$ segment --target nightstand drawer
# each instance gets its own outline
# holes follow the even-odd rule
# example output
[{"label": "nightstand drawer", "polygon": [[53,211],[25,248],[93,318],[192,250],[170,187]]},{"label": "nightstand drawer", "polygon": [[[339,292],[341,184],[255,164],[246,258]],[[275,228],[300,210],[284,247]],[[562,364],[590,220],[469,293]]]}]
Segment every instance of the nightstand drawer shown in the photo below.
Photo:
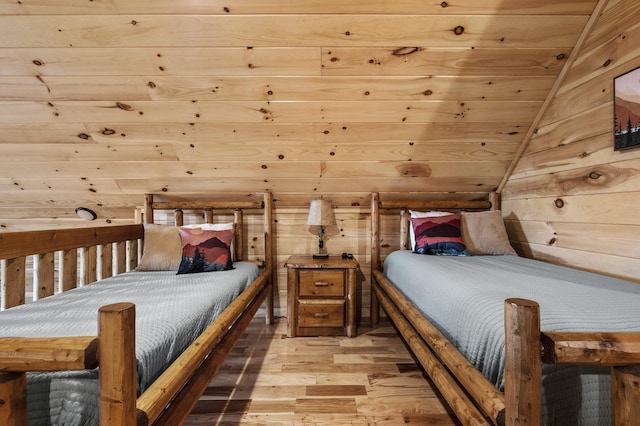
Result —
[{"label": "nightstand drawer", "polygon": [[324,296],[331,297],[343,297],[345,293],[345,272],[341,269],[332,270],[330,269],[299,269],[299,297],[320,297]]},{"label": "nightstand drawer", "polygon": [[301,299],[299,306],[299,321],[298,325],[301,327],[344,327],[344,322],[345,304],[344,300],[330,301],[326,301],[326,303],[318,303],[315,301],[308,303]]}]

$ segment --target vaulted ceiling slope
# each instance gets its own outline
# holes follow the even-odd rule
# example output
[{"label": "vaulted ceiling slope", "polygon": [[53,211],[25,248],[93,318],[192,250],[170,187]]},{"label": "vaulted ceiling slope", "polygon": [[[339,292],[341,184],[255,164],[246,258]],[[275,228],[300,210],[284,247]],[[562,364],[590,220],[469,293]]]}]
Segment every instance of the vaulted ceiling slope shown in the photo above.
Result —
[{"label": "vaulted ceiling slope", "polygon": [[437,3],[420,0],[194,0],[0,0],[0,221],[28,217],[60,218],[73,214],[72,205],[96,205],[103,217],[128,218],[144,192],[251,192],[271,190],[284,201],[328,193],[346,204],[366,197],[369,192],[420,191],[465,193],[471,199],[497,189],[594,9],[596,0],[454,0]]}]

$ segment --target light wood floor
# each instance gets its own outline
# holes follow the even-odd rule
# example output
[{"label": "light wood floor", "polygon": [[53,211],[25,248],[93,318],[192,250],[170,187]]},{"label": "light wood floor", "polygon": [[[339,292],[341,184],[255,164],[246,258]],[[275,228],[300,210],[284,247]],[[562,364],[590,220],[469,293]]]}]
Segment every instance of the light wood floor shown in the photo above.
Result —
[{"label": "light wood floor", "polygon": [[337,337],[318,337],[286,338],[286,318],[277,319],[275,326],[264,325],[264,318],[257,317],[252,322],[231,353],[185,423],[190,426],[256,424],[299,425],[396,425],[405,424],[442,425],[459,425],[432,385],[415,363],[392,326],[385,324],[374,329],[360,327],[357,338]]}]

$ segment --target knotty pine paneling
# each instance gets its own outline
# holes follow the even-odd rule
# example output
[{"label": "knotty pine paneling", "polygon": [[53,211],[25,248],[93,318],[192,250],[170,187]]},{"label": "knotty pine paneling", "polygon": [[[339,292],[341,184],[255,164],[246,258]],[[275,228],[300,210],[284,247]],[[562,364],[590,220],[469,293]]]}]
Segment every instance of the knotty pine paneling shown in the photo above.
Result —
[{"label": "knotty pine paneling", "polygon": [[634,16],[637,2],[620,1],[610,3],[586,41],[572,68],[568,70],[566,80],[540,122],[540,128],[533,138],[502,193],[502,206],[511,239],[521,254],[548,261],[640,281],[640,253],[637,249],[640,226],[636,213],[640,184],[635,177],[640,166],[640,151],[614,152],[612,148],[613,114],[613,77],[639,65],[637,44],[640,39],[635,20],[625,19],[621,16]]},{"label": "knotty pine paneling", "polygon": [[514,179],[510,185],[501,193],[505,197],[516,195],[520,198],[534,198],[538,196],[544,196],[550,193],[578,195],[593,194],[600,194],[604,192],[614,192],[618,193],[633,192],[640,187],[640,176],[637,169],[637,160],[640,156],[639,152],[635,159],[623,160],[613,163],[601,164],[550,173],[539,173],[531,176]]},{"label": "knotty pine paneling", "polygon": [[[377,176],[383,179],[387,178],[410,177],[427,177],[440,178],[449,176],[453,174],[459,178],[484,176],[489,177],[499,177],[503,175],[508,164],[494,161],[483,161],[479,160],[472,162],[457,161],[427,162],[414,161],[408,162],[377,161],[375,165],[364,162],[322,162],[320,176],[330,178],[342,178],[373,177]],[[375,176],[369,174],[371,169],[375,169]]]},{"label": "knotty pine paneling", "polygon": [[54,179],[32,178],[0,178],[0,191],[4,192],[19,191],[49,191],[53,194],[57,191],[66,191],[71,190],[86,191],[100,193],[111,193],[118,192],[120,188],[115,180],[111,178],[104,179],[98,178],[76,178],[68,179],[62,178]]},{"label": "knotty pine paneling", "polygon": [[320,52],[319,48],[303,47],[220,47],[215,45],[204,47],[165,47],[162,42],[158,47],[75,47],[71,49],[64,47],[55,48],[47,47],[0,48],[0,75],[34,75],[42,79],[43,85],[48,81],[44,76],[81,76],[92,81],[93,76],[135,76],[134,82],[141,76],[147,76],[143,84],[148,90],[149,82],[158,76],[279,76],[316,76],[320,74]]},{"label": "knotty pine paneling", "polygon": [[588,232],[585,232],[585,226],[579,223],[546,221],[520,221],[507,219],[505,223],[509,234],[517,240],[527,240],[530,244],[543,245],[581,251],[596,252],[600,251],[605,247],[608,255],[630,258],[640,258],[640,247],[637,243],[637,237],[640,233],[640,224],[623,228],[615,224],[607,224],[595,223],[589,224]]},{"label": "knotty pine paneling", "polygon": [[145,87],[146,80],[141,80],[140,78],[103,76],[104,77],[83,77],[87,82],[80,87],[77,83],[77,77],[47,77],[46,80],[41,76],[36,77],[42,84],[34,84],[34,77],[18,76],[0,76],[0,100],[67,100],[71,99],[86,100],[98,99],[103,100],[117,99],[124,100],[150,100],[151,98]]},{"label": "knotty pine paneling", "polygon": [[[402,10],[409,10],[416,14],[492,14],[498,12],[502,14],[528,14],[532,13],[551,14],[588,14],[592,7],[592,2],[581,0],[574,0],[564,1],[560,3],[549,0],[530,1],[526,0],[511,0],[506,4],[501,0],[485,0],[481,2],[473,0],[464,0],[456,1],[455,6],[446,2],[440,3],[435,2],[431,3],[420,0],[401,0],[391,3],[385,0],[370,0],[365,3],[361,2],[346,2],[338,0],[303,0],[299,1],[291,0],[269,0],[257,2],[250,0],[244,0],[231,2],[219,0],[209,1],[203,0],[191,1],[192,7],[185,8],[184,3],[179,0],[159,0],[156,9],[158,13],[199,13],[244,14],[295,13],[311,14],[326,13],[328,9],[335,13],[373,14],[371,13],[392,14]],[[114,0],[121,13],[140,13],[147,10],[144,0]]]},{"label": "knotty pine paneling", "polygon": [[346,2],[338,0],[265,0],[257,2],[252,0],[237,0],[232,2],[220,0],[193,0],[186,2],[179,0],[155,0],[152,12],[145,0],[103,0],[88,2],[84,0],[36,0],[27,2],[15,2],[7,1],[0,3],[0,14],[112,14],[119,13],[196,14],[281,14],[285,13],[306,14],[316,14],[330,11],[334,13],[379,14],[392,14],[402,10],[409,10],[416,14],[491,14],[495,13],[508,14],[589,14],[593,6],[592,2],[584,0],[568,0],[560,2],[549,0],[511,0],[507,4],[502,0],[458,0],[454,6],[447,3],[430,3],[419,0],[400,0],[390,3],[385,0],[370,0],[366,2]]},{"label": "knotty pine paneling", "polygon": [[[525,49],[511,48],[485,48],[465,47],[444,49],[436,47],[367,48],[339,47],[322,48],[322,74],[327,76],[336,75],[407,75],[424,74],[428,75],[483,76],[493,79],[500,80],[499,76],[555,76],[563,66],[570,51],[566,49],[538,48]],[[528,82],[520,78],[519,85],[529,87]],[[508,56],[508,61],[500,60]]]},{"label": "knotty pine paneling", "polygon": [[[396,145],[398,149],[412,149],[410,143],[418,144],[472,142],[504,142],[516,145],[521,141],[526,130],[526,123],[503,122],[497,123],[459,122],[451,123],[436,122],[430,123],[365,123],[338,121],[331,123],[262,123],[183,123],[171,122],[154,125],[135,123],[114,123],[92,124],[87,130],[96,142],[108,143],[120,140],[149,143],[160,140],[186,142],[187,147],[190,143],[211,142],[216,144],[234,141],[244,145],[260,145],[263,151],[278,155],[280,147],[272,148],[272,144],[282,143],[290,146],[289,150],[295,150],[298,143],[303,146],[310,142],[324,152],[332,152],[337,142],[345,146],[353,145],[357,146],[368,145],[374,152],[381,142]],[[24,126],[12,124],[4,125],[0,124],[0,128],[22,130]],[[391,146],[386,146],[385,151],[392,152]],[[39,134],[44,138],[48,137],[43,131]]]},{"label": "knotty pine paneling", "polygon": [[[39,177],[50,179],[64,179],[85,176],[88,170],[93,170],[92,175],[97,178],[138,178],[161,179],[166,176],[196,176],[200,178],[230,178],[243,177],[264,178],[268,177],[285,178],[313,178],[321,175],[321,163],[317,161],[277,162],[224,161],[211,164],[217,159],[213,156],[206,157],[198,161],[109,161],[89,161],[80,159],[45,163],[38,169],[32,169],[22,173],[23,178],[35,179]],[[18,174],[22,165],[18,163],[0,163],[0,167],[6,168],[7,173]]]},{"label": "knotty pine paneling", "polygon": [[611,276],[636,281],[640,284],[640,280],[636,278],[638,269],[640,271],[640,262],[637,258],[633,258],[617,256],[606,253],[597,253],[580,250],[575,250],[565,249],[546,245],[526,244],[520,245],[516,244],[513,248],[529,257],[552,263],[581,269],[598,273],[605,273]]},{"label": "knotty pine paneling", "polygon": [[250,192],[257,187],[264,191],[270,191],[274,193],[284,186],[291,192],[314,194],[333,193],[347,190],[361,194],[370,192],[357,191],[358,188],[368,188],[375,192],[440,192],[444,184],[453,192],[468,192],[485,193],[489,192],[499,184],[500,177],[473,177],[448,177],[444,178],[422,177],[403,177],[395,179],[365,178],[361,177],[336,179],[321,177],[309,179],[299,178],[294,180],[282,178],[259,179],[239,178],[195,180],[189,177],[178,177],[162,179],[117,179],[117,185],[123,193],[173,192],[182,193],[204,193],[213,191],[225,193]]},{"label": "knotty pine paneling", "polygon": [[[620,193],[606,193],[582,195],[554,196],[532,197],[528,198],[503,200],[502,209],[504,216],[523,221],[535,220],[542,221],[546,220],[579,223],[583,224],[588,233],[588,225],[594,223],[614,225],[619,224],[637,225],[637,213],[640,206],[640,197],[634,197],[634,192],[622,192]],[[620,198],[625,199],[624,203],[620,202]]]},{"label": "knotty pine paneling", "polygon": [[[588,111],[586,116],[583,114],[570,116],[537,129],[535,148],[532,146],[528,152],[526,159],[521,158],[514,174],[517,175],[521,169],[526,176],[533,173],[531,165],[534,160],[531,159],[534,155],[533,149],[542,154],[550,149],[574,144],[578,144],[582,141],[603,136],[609,139],[610,133],[607,129],[611,122],[612,101],[608,101]],[[584,126],[585,120],[588,120],[589,125]],[[588,151],[582,151],[591,154],[592,150]],[[606,147],[610,146],[606,143]]]},{"label": "knotty pine paneling", "polygon": [[[317,239],[303,226],[310,199],[323,195],[332,199],[343,231],[327,244],[335,250],[355,252],[364,272],[358,288],[364,313],[369,302],[369,192],[379,191],[388,199],[405,192],[430,192],[433,198],[482,198],[499,186],[559,73],[574,53],[574,45],[598,0],[465,0],[431,3],[420,0],[349,2],[338,0],[143,1],[139,0],[0,0],[0,151],[0,230],[88,225],[73,216],[75,207],[83,205],[98,211],[98,225],[131,222],[147,191],[179,197],[237,195],[272,190],[275,202],[279,303],[287,297],[282,265],[290,253],[310,250]],[[563,108],[553,107],[560,121],[547,122],[538,132],[551,147],[556,129],[570,142],[599,139],[597,151],[571,143],[583,169],[604,154],[603,133],[585,129],[603,121],[594,114],[584,115],[590,126],[562,115]],[[542,167],[562,171],[566,153],[546,157],[539,148],[540,156],[526,156],[515,177],[544,174]],[[382,222],[385,254],[397,244],[396,214]],[[586,111],[595,111],[606,93],[586,98],[567,92],[566,97]],[[568,73],[576,87],[592,70]],[[625,14],[612,7],[602,18],[608,20]],[[555,185],[579,178],[579,172],[556,179]],[[608,40],[612,33],[598,29],[597,39]],[[537,188],[537,182],[525,181],[525,188]],[[601,186],[625,187],[618,181]],[[599,51],[589,65],[601,60]],[[576,128],[565,130],[562,121]]]},{"label": "knotty pine paneling", "polygon": [[[64,123],[98,121],[160,123],[173,120],[184,122],[226,122],[249,123],[264,122],[290,123],[346,121],[365,122],[415,123],[442,122],[451,123],[463,119],[473,122],[528,122],[543,103],[539,101],[508,102],[504,101],[387,101],[331,101],[321,102],[317,101],[301,102],[275,101],[262,102],[252,101],[138,101],[129,102],[81,101],[35,102],[26,101],[11,102],[0,102],[0,123]],[[499,116],[494,111],[500,111]]]},{"label": "knotty pine paneling", "polygon": [[499,78],[470,76],[442,77],[417,77],[413,76],[389,76],[385,78],[366,76],[324,76],[320,77],[240,76],[217,77],[199,76],[138,76],[133,78],[129,76],[82,76],[83,86],[76,85],[78,77],[50,75],[37,77],[41,84],[34,84],[33,77],[0,76],[0,100],[114,100],[154,100],[158,101],[181,100],[232,100],[311,101],[315,100],[338,101],[345,99],[394,101],[403,100],[456,100],[462,97],[471,100],[506,101],[521,100],[543,100],[554,81],[553,77],[529,77],[525,83],[520,77],[503,77]]},{"label": "knotty pine paneling", "polygon": [[[274,138],[267,150],[264,142],[222,141],[194,141],[171,145],[167,142],[150,147],[137,142],[129,144],[99,145],[102,149],[95,149],[89,141],[75,144],[57,143],[55,155],[30,155],[35,149],[46,151],[47,145],[37,143],[20,145],[7,143],[2,145],[6,153],[11,155],[17,162],[50,161],[41,168],[43,173],[57,172],[65,170],[58,162],[78,162],[84,171],[94,170],[98,176],[107,174],[106,170],[119,171],[129,163],[133,165],[163,168],[181,173],[206,166],[198,164],[204,161],[219,161],[232,162],[240,165],[258,161],[258,167],[275,171],[280,163],[307,161],[344,161],[365,158],[369,161],[414,161],[428,154],[431,161],[487,161],[504,162],[510,159],[518,145],[510,143],[472,142],[417,142],[409,141],[399,142],[353,143],[341,142],[326,146],[315,143],[300,143],[294,144]],[[211,169],[231,169],[231,164],[208,163]],[[18,170],[19,164],[10,163],[7,170]],[[26,176],[36,171],[23,171]],[[69,165],[66,169],[73,169],[74,165]],[[128,158],[123,162],[122,157]]]},{"label": "knotty pine paneling", "polygon": [[259,77],[227,77],[218,79],[187,77],[157,77],[148,79],[153,82],[153,86],[149,91],[153,100],[183,99],[222,100],[270,100],[311,101],[315,100],[338,101],[346,99],[395,101],[400,100],[457,100],[463,98],[471,100],[513,101],[515,92],[520,100],[543,100],[552,84],[554,79],[543,76],[530,78],[526,85],[517,77],[503,77],[494,81],[487,77],[434,77],[416,76],[416,69],[407,76],[389,75],[384,78],[368,76],[359,73],[349,76],[330,76],[324,71],[322,77],[312,76],[283,77],[279,76]]},{"label": "knotty pine paneling", "polygon": [[[22,145],[14,143],[1,144],[4,157],[3,161],[11,160],[16,163],[36,163],[49,161],[53,162],[78,161],[86,162],[97,161],[123,161],[123,159],[130,161],[174,161],[178,159],[171,144],[167,143],[150,145],[151,144],[120,144],[116,146],[105,144],[94,144],[83,140],[83,143],[69,144],[54,144],[52,148],[49,144],[35,144]],[[85,167],[87,173],[91,170]]]},{"label": "knotty pine paneling", "polygon": [[[0,144],[10,143],[19,144],[45,143],[49,144],[98,142],[97,147],[106,144],[156,144],[160,142],[171,142],[181,153],[181,158],[202,143],[221,144],[237,143],[237,146],[253,146],[255,152],[266,153],[263,160],[268,160],[285,145],[289,146],[288,151],[295,150],[297,145],[307,145],[311,143],[316,147],[313,151],[334,152],[337,143],[346,151],[352,144],[355,148],[354,155],[362,155],[363,146],[368,146],[372,151],[381,150],[392,156],[387,159],[404,159],[404,152],[412,152],[422,145],[434,146],[436,157],[440,151],[436,145],[441,144],[449,147],[453,144],[465,153],[469,147],[475,146],[491,150],[494,142],[499,142],[502,148],[493,148],[505,154],[509,152],[514,153],[526,130],[526,123],[351,123],[344,122],[328,123],[271,123],[267,125],[260,123],[190,123],[168,122],[151,124],[141,123],[99,123],[35,124],[0,123]],[[458,157],[457,150],[447,149],[449,158]],[[307,153],[308,147],[298,151]],[[206,155],[206,150],[197,155]]]},{"label": "knotty pine paneling", "polygon": [[[66,179],[85,176],[88,170],[95,170],[93,178],[148,178],[161,179],[165,176],[196,176],[202,178],[293,178],[297,177],[305,179],[321,177],[334,178],[343,178],[360,177],[364,178],[435,177],[448,177],[452,172],[461,177],[480,176],[501,177],[508,163],[504,160],[502,166],[493,160],[481,163],[482,157],[475,161],[437,161],[429,162],[407,161],[376,161],[375,173],[369,163],[344,161],[328,162],[324,161],[266,162],[247,162],[226,161],[212,166],[211,162],[216,159],[197,161],[182,161],[178,162],[168,161],[91,162],[85,161],[49,162],[44,164],[42,168],[22,172],[21,180],[48,179]],[[22,165],[18,163],[0,163],[8,174],[19,174]]]},{"label": "knotty pine paneling", "polygon": [[[306,15],[249,15],[243,16],[183,15],[178,19],[169,15],[137,15],[83,15],[80,21],[76,15],[23,16],[0,15],[0,25],[4,30],[2,46],[7,47],[151,47],[159,46],[158,39],[167,47],[198,47],[217,46],[222,47],[307,46],[391,46],[456,47],[499,47],[503,46],[527,48],[548,47],[570,47],[575,43],[576,35],[587,21],[584,15],[441,15],[388,14],[384,15],[330,14]],[[167,28],[171,28],[171,37],[166,36]]]},{"label": "knotty pine paneling", "polygon": [[624,29],[626,31],[636,27],[638,23],[634,18],[640,11],[640,5],[632,0],[609,0],[598,22],[598,26],[591,31],[587,40],[590,45],[598,49],[603,45],[610,43],[612,40],[612,36],[616,36],[620,34],[620,30]]},{"label": "knotty pine paneling", "polygon": [[592,80],[596,77],[607,73],[611,76],[616,74],[618,70],[616,66],[610,66],[615,63],[629,62],[629,66],[636,67],[638,63],[638,57],[632,53],[633,47],[633,40],[638,37],[638,29],[636,28],[627,33],[617,33],[611,34],[605,45],[599,46],[591,51],[577,62],[568,74],[567,79],[567,85],[560,90],[559,93],[572,90],[585,83]]},{"label": "knotty pine paneling", "polygon": [[[540,122],[539,127],[543,128],[568,117],[574,117],[584,115],[595,118],[596,115],[589,110],[597,109],[604,105],[608,105],[610,110],[612,109],[613,89],[610,83],[614,76],[612,75],[606,76],[607,72],[603,77],[586,82],[580,86],[580,91],[576,90],[560,93],[555,98],[556,101],[547,110],[543,121]],[[567,108],[571,108],[571,112],[567,112]],[[591,95],[585,97],[585,92]],[[598,111],[598,115],[603,111]]]}]

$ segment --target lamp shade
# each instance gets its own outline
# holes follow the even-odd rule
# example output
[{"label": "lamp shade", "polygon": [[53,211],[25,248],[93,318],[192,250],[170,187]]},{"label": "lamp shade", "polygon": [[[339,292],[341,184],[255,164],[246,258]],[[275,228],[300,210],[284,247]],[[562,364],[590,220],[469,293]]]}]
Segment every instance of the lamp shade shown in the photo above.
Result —
[{"label": "lamp shade", "polygon": [[312,200],[310,204],[309,214],[307,220],[307,225],[324,226],[331,225],[335,225],[336,221],[332,209],[331,201],[322,199],[317,200]]}]

